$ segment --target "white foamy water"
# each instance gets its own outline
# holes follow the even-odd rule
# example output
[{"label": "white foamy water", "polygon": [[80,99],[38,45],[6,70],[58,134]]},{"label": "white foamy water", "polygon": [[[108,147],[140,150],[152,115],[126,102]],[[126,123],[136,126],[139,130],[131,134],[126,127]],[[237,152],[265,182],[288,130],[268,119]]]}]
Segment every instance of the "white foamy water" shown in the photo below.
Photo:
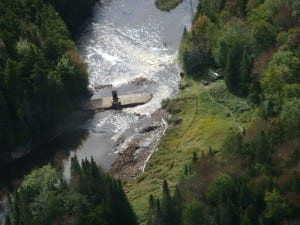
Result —
[{"label": "white foamy water", "polygon": [[[144,26],[139,29],[127,27],[117,27],[113,24],[106,25],[98,24],[94,24],[91,27],[92,32],[95,32],[95,39],[91,40],[89,44],[83,50],[83,55],[84,55],[89,67],[90,81],[91,85],[94,86],[105,84],[111,84],[116,88],[127,84],[136,78],[144,77],[151,81],[159,72],[165,71],[166,65],[176,65],[176,54],[170,54],[167,49],[163,44],[158,32],[147,30]],[[177,73],[166,71],[166,75],[172,76],[174,80],[178,81]],[[158,30],[159,27],[155,28],[151,27],[151,29]]]},{"label": "white foamy water", "polygon": [[[90,135],[75,153],[79,159],[87,157],[92,155],[100,165],[107,167],[115,158],[111,156],[111,152],[121,152],[128,147],[129,143],[140,134],[141,130],[150,124],[150,115],[160,108],[161,100],[172,97],[178,92],[179,73],[177,59],[177,51],[184,27],[190,25],[192,14],[190,2],[186,0],[176,9],[170,12],[161,12],[155,8],[154,1],[144,0],[104,0],[95,9],[94,16],[90,25],[81,37],[78,43],[79,50],[82,56],[87,63],[90,79],[90,86],[96,90],[95,97],[111,95],[111,90],[116,89],[119,94],[149,92],[153,94],[152,100],[145,104],[137,107],[124,109],[120,112],[108,111],[99,113],[81,127],[88,130]],[[141,85],[133,85],[131,82],[138,78],[144,78],[148,81]],[[111,84],[113,89],[97,90],[97,86]],[[151,143],[151,135],[146,142]],[[198,0],[192,0],[195,4]]]},{"label": "white foamy water", "polygon": [[[153,94],[153,99],[147,104],[117,112],[112,110],[98,113],[79,128],[89,134],[81,138],[76,137],[71,140],[61,138],[56,144],[47,146],[47,152],[71,151],[69,158],[64,161],[65,169],[65,177],[69,175],[70,157],[76,155],[79,160],[92,157],[98,164],[107,169],[115,160],[118,152],[122,152],[128,146],[130,142],[138,137],[143,129],[151,124],[150,115],[159,108],[162,99],[172,97],[178,92],[178,79],[177,51],[184,28],[190,26],[192,15],[190,0],[185,0],[176,9],[169,12],[162,12],[156,9],[153,0],[101,0],[102,4],[96,5],[93,16],[90,23],[77,42],[79,51],[88,66],[90,86],[95,88],[99,85],[112,84],[114,89],[117,89],[119,94],[130,93],[149,92]],[[50,162],[52,157],[44,153],[35,157],[37,161],[28,161],[28,171],[37,165],[41,166]],[[147,137],[140,141],[139,145],[145,148],[152,143],[156,143],[159,137],[155,132],[149,133]],[[132,85],[132,81],[140,77],[146,78],[149,82],[142,85]],[[111,88],[95,92],[96,97],[111,95]],[[4,212],[0,212],[0,224],[3,223],[6,213],[7,205],[4,201],[5,208]],[[192,0],[195,9],[198,0]]]}]

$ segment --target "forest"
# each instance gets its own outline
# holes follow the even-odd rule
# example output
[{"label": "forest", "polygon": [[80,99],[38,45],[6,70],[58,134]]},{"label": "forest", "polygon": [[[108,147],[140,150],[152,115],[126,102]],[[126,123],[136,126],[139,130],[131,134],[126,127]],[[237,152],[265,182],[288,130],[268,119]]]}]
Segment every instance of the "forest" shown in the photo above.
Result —
[{"label": "forest", "polygon": [[[291,225],[300,223],[300,99],[300,0],[201,0],[191,28],[184,31],[179,52],[179,57],[188,78],[198,83],[207,78],[208,70],[213,69],[222,74],[227,88],[236,99],[245,99],[258,108],[258,116],[246,126],[241,129],[230,129],[221,145],[218,149],[209,147],[208,152],[194,152],[189,165],[184,168],[181,178],[172,190],[168,181],[156,170],[162,185],[160,197],[142,193],[143,197],[148,197],[148,208],[143,208],[146,218],[145,224],[150,225],[278,225]],[[0,143],[4,143],[6,151],[14,149],[17,143],[26,143],[34,133],[61,119],[71,107],[73,100],[84,94],[87,82],[85,66],[77,55],[74,43],[69,39],[70,33],[52,6],[38,0],[18,0],[19,5],[5,0],[0,2],[1,15],[0,20],[0,114]],[[11,202],[11,211],[7,218],[6,224],[108,224],[138,224],[138,219],[132,209],[120,182],[115,180],[98,168],[93,159],[80,162],[74,157],[71,163],[71,175],[68,181],[64,179],[60,171],[48,165],[32,171],[15,192]],[[169,100],[166,107],[173,116],[181,110],[176,108],[176,101]],[[182,121],[173,117],[173,132]],[[177,158],[174,146],[174,152],[168,151],[168,157]],[[137,177],[137,182],[142,182],[150,177]],[[189,101],[183,98],[176,100],[184,103]],[[196,99],[196,87],[191,100]],[[154,161],[147,169],[157,166]],[[170,167],[165,166],[170,172],[175,166]],[[208,106],[201,109],[210,112]],[[168,148],[165,143],[160,148]],[[196,111],[199,115],[204,112]]]},{"label": "forest", "polygon": [[175,6],[179,6],[177,5],[179,4],[184,0],[155,0],[155,4],[157,8],[163,11],[169,11],[177,7]]},{"label": "forest", "polygon": [[236,224],[249,225],[300,224],[300,198],[300,99],[300,1],[296,0],[204,0],[199,3],[198,11],[190,31],[185,30],[180,48],[180,58],[187,75],[199,82],[206,79],[209,69],[217,70],[224,75],[224,80],[228,90],[233,94],[247,99],[259,108],[259,117],[248,126],[241,131],[233,130],[227,134],[226,138],[220,149],[211,149],[206,153],[202,152],[201,156],[194,151],[191,164],[184,170],[183,179],[179,182],[172,195],[166,179],[163,183],[161,197],[150,196],[147,217],[147,224],[156,225],[178,224],[187,225],[206,224],[217,225],[232,225]]},{"label": "forest", "polygon": [[136,218],[130,206],[126,196],[122,188],[120,181],[115,180],[99,168],[96,164],[93,159],[89,160],[86,159],[79,163],[76,157],[71,158],[70,177],[67,181],[61,172],[57,169],[49,165],[47,165],[39,169],[33,170],[30,174],[26,175],[24,180],[18,190],[14,193],[14,197],[11,203],[11,211],[6,220],[6,225],[16,225],[20,224],[33,225],[68,225],[72,224],[85,225],[117,225],[121,224],[128,225],[137,225]]},{"label": "forest", "polygon": [[88,77],[85,63],[81,60],[71,36],[75,36],[75,28],[80,26],[88,15],[95,1],[63,1],[23,0],[1,0],[0,5],[0,153],[13,151],[20,146],[31,147],[32,140],[37,139],[40,134],[52,128],[65,118],[72,109],[77,99],[85,95],[88,82]]},{"label": "forest", "polygon": [[81,31],[83,26],[86,22],[90,15],[91,15],[93,7],[98,0],[71,0],[44,0],[45,2],[49,2],[50,4],[54,6],[54,7],[66,24],[69,30],[70,30],[73,37],[76,37],[76,34]]}]

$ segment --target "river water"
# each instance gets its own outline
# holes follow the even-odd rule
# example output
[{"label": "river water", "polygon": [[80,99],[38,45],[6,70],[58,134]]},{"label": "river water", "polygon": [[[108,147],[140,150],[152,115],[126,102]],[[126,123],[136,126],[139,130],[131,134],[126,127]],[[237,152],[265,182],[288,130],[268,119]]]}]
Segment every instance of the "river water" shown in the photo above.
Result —
[{"label": "river water", "polygon": [[[185,0],[175,9],[170,12],[162,12],[155,8],[154,0],[103,0],[95,6],[90,23],[82,33],[77,43],[79,52],[88,65],[90,87],[95,93],[93,97],[110,96],[112,89],[117,90],[119,95],[128,93],[151,92],[153,96],[152,100],[144,105],[119,111],[111,110],[97,113],[89,120],[73,131],[62,136],[46,146],[42,150],[32,154],[14,164],[7,167],[5,173],[1,173],[0,184],[23,176],[33,168],[39,167],[48,163],[62,160],[66,176],[67,176],[71,156],[75,155],[80,159],[93,157],[97,164],[108,169],[117,157],[116,153],[121,152],[127,147],[129,142],[138,136],[141,130],[150,125],[151,121],[150,117],[160,106],[161,100],[174,96],[178,92],[179,70],[177,60],[177,51],[184,27],[189,28],[195,8],[198,0]],[[134,81],[139,78],[144,78],[145,82],[134,85]],[[99,85],[112,85],[112,87],[99,89]],[[148,138],[148,143],[153,142],[156,137]],[[119,140],[121,136],[123,141]]]},{"label": "river water", "polygon": [[[177,60],[177,51],[184,28],[190,26],[193,13],[191,6],[197,6],[196,1],[191,5],[191,0],[186,0],[177,8],[170,12],[163,12],[156,9],[154,1],[144,0],[104,0],[95,7],[94,15],[90,24],[84,32],[78,42],[79,52],[87,63],[90,76],[90,86],[95,92],[95,96],[111,96],[111,89],[116,89],[119,94],[149,92],[153,93],[153,99],[147,104],[118,112],[112,111],[97,113],[93,118],[81,127],[88,130],[88,136],[84,143],[74,153],[80,159],[91,156],[104,168],[108,168],[115,159],[117,152],[122,152],[131,140],[137,136],[142,129],[150,124],[150,115],[158,109],[162,100],[175,95],[178,90],[179,72]],[[146,82],[139,85],[131,83],[139,78],[146,78]],[[112,88],[96,89],[102,85],[112,85]],[[118,144],[113,144],[122,136],[125,141]],[[148,138],[149,142],[154,141]]]}]

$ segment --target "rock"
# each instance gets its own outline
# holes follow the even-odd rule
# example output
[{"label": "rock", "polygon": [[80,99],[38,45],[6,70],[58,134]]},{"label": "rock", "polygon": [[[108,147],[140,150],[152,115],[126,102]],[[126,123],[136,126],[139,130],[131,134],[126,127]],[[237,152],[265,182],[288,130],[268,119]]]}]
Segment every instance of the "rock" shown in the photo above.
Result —
[{"label": "rock", "polygon": [[[168,119],[169,115],[165,110],[159,109],[151,115],[151,121],[150,125],[142,130],[138,136],[131,140],[126,149],[121,153],[116,161],[112,165],[109,171],[115,178],[123,181],[135,179],[139,173],[140,174],[143,170],[141,169],[144,168],[149,157],[157,147],[160,139],[163,136],[164,126],[161,125],[162,121]],[[120,145],[126,141],[126,136],[122,136],[117,140],[117,144],[113,147],[115,148]],[[149,141],[148,137],[153,135],[152,134],[156,135],[156,141]],[[154,131],[153,133],[149,132]]]},{"label": "rock", "polygon": [[143,129],[140,133],[145,133],[150,132],[157,129],[159,126],[155,125],[150,125],[152,126],[149,126]]},{"label": "rock", "polygon": [[139,77],[135,79],[130,82],[131,84],[138,85],[146,85],[154,83],[154,82],[147,79],[143,77]]},{"label": "rock", "polygon": [[112,86],[112,84],[108,84],[104,85],[99,85],[93,87],[95,88],[93,89],[98,90],[106,88],[111,88]]}]

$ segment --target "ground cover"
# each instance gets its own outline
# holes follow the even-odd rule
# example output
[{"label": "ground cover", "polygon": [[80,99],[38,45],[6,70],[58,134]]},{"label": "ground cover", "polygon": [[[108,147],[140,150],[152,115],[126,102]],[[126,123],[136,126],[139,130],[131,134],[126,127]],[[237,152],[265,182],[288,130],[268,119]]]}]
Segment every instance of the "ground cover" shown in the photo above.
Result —
[{"label": "ground cover", "polygon": [[157,7],[159,9],[164,11],[168,11],[172,9],[176,8],[177,5],[183,1],[184,0],[155,0],[155,4]]},{"label": "ground cover", "polygon": [[147,212],[149,195],[160,196],[163,179],[167,180],[171,189],[181,180],[186,169],[191,164],[194,151],[197,155],[206,154],[209,150],[217,151],[222,144],[228,133],[232,130],[240,130],[247,127],[257,114],[256,108],[244,99],[233,96],[226,89],[223,81],[219,81],[206,87],[199,82],[185,77],[181,82],[180,87],[182,89],[176,98],[168,101],[164,101],[163,105],[172,115],[170,121],[171,125],[162,139],[157,150],[152,156],[151,160],[147,165],[145,172],[132,181],[128,181],[125,185],[127,195],[140,221],[140,224],[145,224],[145,217]]}]

